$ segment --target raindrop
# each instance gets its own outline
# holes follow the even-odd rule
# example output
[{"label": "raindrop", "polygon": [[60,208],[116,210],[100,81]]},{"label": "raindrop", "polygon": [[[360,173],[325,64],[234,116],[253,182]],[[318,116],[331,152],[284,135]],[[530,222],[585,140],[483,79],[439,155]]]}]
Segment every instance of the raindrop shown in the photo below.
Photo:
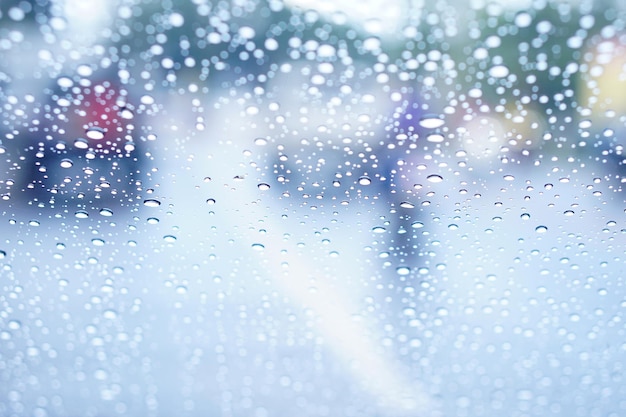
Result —
[{"label": "raindrop", "polygon": [[424,128],[431,129],[439,128],[440,127],[444,125],[444,120],[438,116],[434,115],[428,115],[423,118],[419,121],[419,125]]},{"label": "raindrop", "polygon": [[84,138],[79,138],[74,141],[74,147],[76,147],[78,149],[88,149],[89,147],[88,141]]},{"label": "raindrop", "polygon": [[361,185],[365,186],[370,185],[372,181],[369,177],[365,176],[362,176],[358,179],[358,183]]},{"label": "raindrop", "polygon": [[112,210],[107,208],[104,208],[100,210],[99,214],[106,217],[110,217],[113,215],[113,211]]},{"label": "raindrop", "polygon": [[489,70],[489,74],[491,77],[498,78],[503,78],[509,75],[509,70],[506,66],[502,65],[496,65]]},{"label": "raindrop", "polygon": [[381,234],[386,232],[386,228],[381,226],[377,226],[373,228],[372,227],[372,232],[377,234]]},{"label": "raindrop", "polygon": [[456,230],[458,229],[458,225],[456,224],[449,224],[448,227],[450,230]]},{"label": "raindrop", "polygon": [[263,138],[257,138],[254,140],[254,144],[258,146],[263,146],[267,145],[268,142],[267,139]]},{"label": "raindrop", "polygon": [[548,229],[546,226],[540,225],[535,228],[535,231],[538,233],[546,233]]},{"label": "raindrop", "polygon": [[396,272],[398,275],[405,276],[409,274],[410,272],[410,268],[406,266],[401,266],[396,268]]},{"label": "raindrop", "polygon": [[511,181],[515,180],[515,177],[512,175],[507,175],[503,176],[503,179],[507,181]]},{"label": "raindrop", "polygon": [[2,259],[6,258],[6,251],[0,250],[0,259]]},{"label": "raindrop", "polygon": [[104,246],[105,242],[103,239],[97,238],[95,238],[91,240],[91,241],[94,246]]},{"label": "raindrop", "polygon": [[520,215],[520,216],[522,220],[527,220],[531,218],[529,217],[531,217],[529,213],[524,213]]},{"label": "raindrop", "polygon": [[427,178],[428,181],[434,183],[439,183],[443,181],[443,177],[439,175],[435,174],[431,174],[433,175],[429,175]]},{"label": "raindrop", "polygon": [[423,222],[417,221],[413,223],[412,222],[411,227],[415,229],[419,228],[423,228],[424,226]]},{"label": "raindrop", "polygon": [[88,217],[88,213],[87,212],[83,210],[80,210],[75,212],[75,217],[81,219],[89,218]]},{"label": "raindrop", "polygon": [[214,205],[216,202],[216,200],[212,198],[210,198],[206,200],[207,205]]},{"label": "raindrop", "polygon": [[71,168],[73,165],[73,161],[70,159],[66,159],[68,158],[64,159],[60,162],[60,166],[63,168]]},{"label": "raindrop", "polygon": [[103,313],[103,317],[106,319],[112,320],[117,318],[117,313],[115,310],[109,309],[110,310],[105,310]]},{"label": "raindrop", "polygon": [[265,191],[270,189],[270,185],[266,183],[260,183],[259,185],[258,183],[258,188],[263,191]]},{"label": "raindrop", "polygon": [[120,114],[120,115],[123,119],[130,120],[134,118],[134,114],[133,111],[126,107],[125,107],[121,109]]},{"label": "raindrop", "polygon": [[99,127],[90,127],[90,128],[86,130],[86,134],[87,138],[94,140],[100,140],[104,138],[105,134],[105,130]]},{"label": "raindrop", "polygon": [[428,142],[436,143],[440,143],[444,141],[444,139],[445,139],[443,135],[436,133],[435,133],[428,135],[427,138],[426,138]]},{"label": "raindrop", "polygon": [[161,204],[161,202],[155,199],[148,199],[144,200],[144,205],[148,207],[159,207]]},{"label": "raindrop", "polygon": [[409,202],[404,201],[406,202],[400,202],[400,207],[407,209],[410,209],[415,208],[415,205]]},{"label": "raindrop", "polygon": [[261,251],[265,249],[264,245],[259,243],[256,243],[252,244],[252,249],[256,251]]},{"label": "raindrop", "polygon": [[564,210],[564,215],[570,217],[568,216],[573,216],[575,214],[573,210],[566,210],[565,212]]},{"label": "raindrop", "polygon": [[30,220],[28,224],[31,226],[35,227],[40,226],[40,222],[35,220]]},{"label": "raindrop", "polygon": [[168,243],[172,243],[176,242],[177,238],[175,236],[171,235],[165,235],[163,238],[164,241]]}]

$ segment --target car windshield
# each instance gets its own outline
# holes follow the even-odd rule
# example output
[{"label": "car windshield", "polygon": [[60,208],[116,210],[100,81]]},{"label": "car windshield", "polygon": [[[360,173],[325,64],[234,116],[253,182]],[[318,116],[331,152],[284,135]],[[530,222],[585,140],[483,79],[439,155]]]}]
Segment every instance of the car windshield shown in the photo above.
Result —
[{"label": "car windshield", "polygon": [[0,0],[0,415],[12,417],[205,416],[523,417],[540,416],[618,417],[626,415],[626,283],[626,156],[626,4],[620,0],[388,0]]}]

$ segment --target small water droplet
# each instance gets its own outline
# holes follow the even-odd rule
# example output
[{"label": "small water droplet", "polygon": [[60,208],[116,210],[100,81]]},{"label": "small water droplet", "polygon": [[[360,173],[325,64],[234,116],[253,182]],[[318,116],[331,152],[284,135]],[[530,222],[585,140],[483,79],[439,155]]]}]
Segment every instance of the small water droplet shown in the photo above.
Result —
[{"label": "small water droplet", "polygon": [[6,251],[0,250],[0,259],[5,259],[6,257]]},{"label": "small water droplet", "polygon": [[404,201],[406,202],[400,202],[400,207],[407,209],[411,209],[415,208],[415,205],[409,202]]},{"label": "small water droplet", "polygon": [[105,245],[105,241],[103,239],[97,238],[95,238],[91,240],[91,241],[94,246],[103,246]]},{"label": "small water droplet", "polygon": [[418,221],[411,223],[411,227],[416,229],[419,228],[423,228],[424,226],[424,224],[422,222]]},{"label": "small water droplet", "polygon": [[164,241],[168,243],[172,243],[176,242],[177,238],[175,236],[171,235],[165,235],[163,238]]},{"label": "small water droplet", "polygon": [[147,218],[147,223],[152,225],[157,224],[159,223],[159,219],[154,217],[151,217]]},{"label": "small water droplet", "polygon": [[448,227],[450,230],[456,230],[458,229],[458,225],[456,224],[449,224]]},{"label": "small water droplet", "polygon": [[568,216],[573,216],[575,214],[573,210],[566,210],[565,212],[564,210],[564,215],[570,217]]},{"label": "small water droplet", "polygon": [[161,202],[155,199],[148,199],[144,200],[144,205],[148,207],[159,207],[161,204]]},{"label": "small water droplet", "polygon": [[520,216],[522,220],[527,220],[531,218],[529,217],[531,217],[529,213],[524,213],[520,215]]},{"label": "small water droplet", "polygon": [[40,226],[40,222],[36,220],[31,220],[27,223],[31,226],[35,227]]},{"label": "small water droplet", "polygon": [[63,168],[71,168],[73,165],[73,161],[70,159],[66,159],[68,158],[64,159],[60,162],[60,166]]},{"label": "small water droplet", "polygon": [[100,140],[104,138],[105,134],[105,130],[99,127],[95,126],[96,127],[90,127],[90,128],[86,130],[86,134],[87,138],[94,140]]},{"label": "small water droplet", "polygon": [[75,217],[80,219],[84,219],[88,217],[88,213],[87,212],[83,210],[80,210],[75,212]]},{"label": "small water droplet", "polygon": [[512,175],[507,175],[503,176],[503,179],[507,181],[511,181],[515,180],[515,177]]},{"label": "small water droplet", "polygon": [[267,145],[268,142],[267,139],[263,138],[257,138],[254,140],[254,144],[258,146],[263,146]]},{"label": "small water droplet", "polygon": [[427,178],[428,181],[434,183],[439,183],[443,181],[443,177],[439,175],[435,174],[431,174],[433,175],[429,175]]},{"label": "small water droplet", "polygon": [[74,141],[74,147],[76,147],[78,149],[88,149],[89,147],[88,141],[84,138],[79,138]]},{"label": "small water droplet", "polygon": [[210,198],[206,200],[207,205],[214,205],[216,202],[216,200],[212,198]]},{"label": "small water droplet", "polygon": [[270,189],[270,185],[266,183],[260,183],[259,185],[258,183],[258,188],[263,191],[265,191]]},{"label": "small water droplet", "polygon": [[252,243],[252,249],[256,251],[261,251],[265,249],[265,246],[262,244],[258,243],[254,243],[253,245]]},{"label": "small water droplet", "polygon": [[535,228],[535,231],[538,233],[546,233],[548,229],[546,226],[540,225]]},{"label": "small water droplet", "polygon": [[358,179],[358,183],[361,185],[365,186],[370,185],[372,181],[369,177],[365,176],[362,176]]},{"label": "small water droplet", "polygon": [[372,232],[375,233],[379,234],[384,233],[386,232],[386,228],[381,226],[377,226],[373,228],[372,227]]}]

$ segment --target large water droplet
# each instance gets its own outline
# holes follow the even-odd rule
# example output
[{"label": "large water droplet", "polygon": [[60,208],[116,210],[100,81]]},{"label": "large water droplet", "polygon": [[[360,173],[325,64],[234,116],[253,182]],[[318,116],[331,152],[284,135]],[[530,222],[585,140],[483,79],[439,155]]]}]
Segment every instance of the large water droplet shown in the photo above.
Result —
[{"label": "large water droplet", "polygon": [[410,268],[407,266],[401,266],[396,268],[396,273],[399,275],[404,276],[409,274],[410,272]]},{"label": "large water droplet", "polygon": [[372,181],[369,177],[365,176],[362,176],[358,179],[358,183],[361,185],[365,186],[370,185]]},{"label": "large water droplet", "polygon": [[157,207],[161,205],[161,202],[155,199],[148,199],[144,200],[144,205],[148,207]]},{"label": "large water droplet", "polygon": [[433,129],[438,128],[444,125],[444,120],[438,116],[434,115],[428,115],[423,118],[419,121],[419,125],[422,127],[429,129]]},{"label": "large water droplet", "polygon": [[105,130],[101,128],[96,126],[97,127],[91,127],[87,129],[85,135],[86,133],[87,138],[94,140],[100,140],[104,138],[105,134]]},{"label": "large water droplet", "polygon": [[439,175],[435,174],[431,174],[433,175],[429,175],[427,178],[428,181],[434,183],[439,183],[443,181],[443,177]]}]

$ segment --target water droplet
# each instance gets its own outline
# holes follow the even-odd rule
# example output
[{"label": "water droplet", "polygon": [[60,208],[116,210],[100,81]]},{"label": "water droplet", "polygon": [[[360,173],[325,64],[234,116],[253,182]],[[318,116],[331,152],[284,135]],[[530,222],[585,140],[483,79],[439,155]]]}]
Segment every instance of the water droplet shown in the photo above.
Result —
[{"label": "water droplet", "polygon": [[496,65],[489,70],[489,74],[491,77],[498,78],[503,78],[509,75],[509,70],[506,66],[502,65]]},{"label": "water droplet", "polygon": [[503,176],[503,179],[507,181],[511,181],[515,180],[515,177],[512,175],[507,175]]},{"label": "water droplet", "polygon": [[187,287],[185,286],[179,285],[181,286],[177,286],[175,290],[177,294],[182,295],[186,294],[187,292]]},{"label": "water droplet", "polygon": [[132,110],[126,107],[125,107],[121,109],[120,114],[120,115],[123,119],[130,120],[134,118],[134,114]]},{"label": "water droplet", "polygon": [[531,217],[529,213],[524,213],[520,215],[520,216],[522,220],[527,220],[531,218],[529,217]]},{"label": "water droplet", "polygon": [[101,128],[96,126],[97,127],[91,127],[87,129],[85,135],[86,133],[87,138],[94,140],[100,140],[104,138],[105,134],[105,130]]},{"label": "water droplet", "polygon": [[259,243],[256,243],[252,244],[252,249],[256,251],[261,251],[265,249],[264,245]]},{"label": "water droplet", "polygon": [[439,128],[440,127],[444,125],[444,120],[438,116],[434,115],[428,115],[423,118],[419,121],[419,125],[424,128],[431,129]]},{"label": "water droplet", "polygon": [[456,224],[449,224],[448,227],[450,230],[456,230],[458,229],[458,225]]},{"label": "water droplet", "polygon": [[565,212],[564,210],[564,215],[567,216],[573,216],[575,214],[573,210],[566,210]]},{"label": "water droplet", "polygon": [[111,309],[103,311],[103,317],[106,319],[113,320],[117,318],[117,312],[114,310]]},{"label": "water droplet", "polygon": [[148,207],[159,207],[161,204],[161,202],[155,199],[148,199],[144,200],[144,205]]},{"label": "water droplet", "polygon": [[379,234],[384,233],[386,232],[386,228],[381,226],[377,226],[373,228],[372,227],[372,232],[375,233]]},{"label": "water droplet", "polygon": [[409,274],[410,272],[410,268],[406,266],[401,266],[396,268],[396,272],[398,275],[405,276]]},{"label": "water droplet", "polygon": [[103,239],[97,238],[95,238],[91,240],[91,241],[94,246],[103,246],[105,245],[105,241]]},{"label": "water droplet", "polygon": [[171,235],[165,235],[163,238],[164,241],[168,243],[172,243],[176,242],[177,238],[175,236]]},{"label": "water droplet", "polygon": [[258,183],[258,188],[263,191],[265,191],[270,189],[270,185],[266,183],[260,183],[259,185]]},{"label": "water droplet", "polygon": [[548,228],[546,226],[540,225],[535,228],[535,231],[538,233],[543,233],[547,232]]},{"label": "water droplet", "polygon": [[413,223],[412,222],[411,227],[416,229],[419,228],[423,228],[424,226],[423,222],[417,221]]},{"label": "water droplet", "polygon": [[0,250],[0,259],[5,259],[6,257],[6,251]]},{"label": "water droplet", "polygon": [[433,175],[429,175],[427,178],[428,181],[434,183],[439,183],[443,181],[443,177],[439,175],[435,174],[431,174]]},{"label": "water droplet", "polygon": [[157,224],[159,223],[159,219],[154,217],[151,217],[147,218],[147,223],[152,225]]},{"label": "water droplet", "polygon": [[443,135],[436,133],[435,133],[428,135],[427,138],[426,138],[428,142],[436,143],[440,143],[444,141],[445,139]]},{"label": "water droplet", "polygon": [[66,159],[68,158],[64,159],[60,162],[60,166],[63,168],[71,168],[73,165],[73,161],[70,159]]},{"label": "water droplet", "polygon": [[406,202],[400,202],[400,207],[407,209],[411,209],[415,208],[415,205],[409,202],[404,201]]},{"label": "water droplet", "polygon": [[370,185],[372,181],[369,177],[365,176],[362,176],[358,179],[358,183],[361,185],[365,186]]},{"label": "water droplet", "polygon": [[75,217],[81,219],[87,218],[88,217],[88,213],[87,212],[83,210],[80,210],[75,212]]},{"label": "water droplet", "polygon": [[206,200],[207,205],[214,205],[216,202],[216,200],[212,198],[210,198]]},{"label": "water droplet", "polygon": [[104,208],[100,210],[99,214],[106,217],[109,217],[113,215],[113,211],[112,210],[107,208]]},{"label": "water droplet", "polygon": [[258,146],[263,146],[267,145],[268,142],[267,139],[263,138],[257,138],[254,140],[254,144]]},{"label": "water droplet", "polygon": [[40,226],[40,222],[35,220],[31,220],[27,223],[31,226],[35,227]]}]

